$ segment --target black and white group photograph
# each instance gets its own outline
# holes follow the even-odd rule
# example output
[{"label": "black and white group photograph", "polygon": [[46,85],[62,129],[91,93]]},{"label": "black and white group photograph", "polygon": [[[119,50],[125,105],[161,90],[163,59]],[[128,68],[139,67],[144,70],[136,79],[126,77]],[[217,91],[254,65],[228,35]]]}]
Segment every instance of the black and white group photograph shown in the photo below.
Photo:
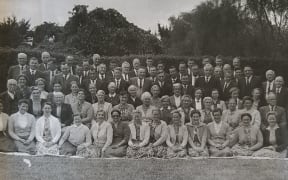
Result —
[{"label": "black and white group photograph", "polygon": [[0,0],[0,180],[61,180],[65,179],[170,180],[198,179],[205,180],[239,180],[287,180],[288,174],[288,0],[110,0]]}]

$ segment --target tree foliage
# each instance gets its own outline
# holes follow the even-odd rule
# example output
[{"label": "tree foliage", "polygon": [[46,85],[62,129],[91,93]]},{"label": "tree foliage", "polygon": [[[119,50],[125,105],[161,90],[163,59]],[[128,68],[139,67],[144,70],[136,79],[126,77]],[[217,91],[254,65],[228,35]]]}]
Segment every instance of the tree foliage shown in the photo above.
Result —
[{"label": "tree foliage", "polygon": [[156,53],[160,53],[161,51],[160,41],[153,35],[150,32],[142,30],[133,24],[128,22],[119,12],[113,9],[109,9],[105,10],[101,8],[97,8],[89,12],[87,10],[87,6],[78,5],[73,8],[72,15],[69,20],[64,26],[65,34],[65,43],[72,46],[84,51],[86,53],[96,53],[107,55],[118,55],[133,54]]},{"label": "tree foliage", "polygon": [[38,26],[36,26],[34,33],[33,39],[36,44],[40,43],[46,40],[50,37],[55,36],[55,41],[59,41],[61,36],[61,33],[63,33],[63,28],[59,26],[54,23],[52,23],[44,22],[44,23]]},{"label": "tree foliage", "polygon": [[164,50],[167,53],[178,55],[201,55],[206,54],[215,55],[219,54],[235,56],[235,55],[248,56],[257,56],[261,57],[266,56],[288,56],[287,50],[288,46],[287,40],[288,0],[249,0],[245,3],[240,0],[212,0],[202,3],[190,12],[183,12],[177,17],[169,17],[170,27],[165,29],[159,25],[158,28]]},{"label": "tree foliage", "polygon": [[0,46],[4,47],[2,46],[16,47],[23,42],[23,41],[27,36],[29,32],[30,24],[30,22],[23,19],[24,20],[17,21],[16,17],[7,17],[9,18],[5,18],[3,22],[0,22]]}]

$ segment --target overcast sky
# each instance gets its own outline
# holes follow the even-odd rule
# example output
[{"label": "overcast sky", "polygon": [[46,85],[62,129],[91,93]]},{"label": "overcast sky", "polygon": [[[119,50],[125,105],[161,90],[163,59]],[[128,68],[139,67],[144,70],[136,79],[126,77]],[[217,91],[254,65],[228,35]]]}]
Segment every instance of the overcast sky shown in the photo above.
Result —
[{"label": "overcast sky", "polygon": [[157,30],[157,23],[168,24],[168,19],[170,16],[177,15],[181,12],[189,11],[205,0],[0,0],[0,21],[2,21],[4,17],[15,15],[19,19],[30,19],[32,26],[39,25],[45,21],[50,22],[54,22],[60,25],[64,25],[70,15],[67,11],[71,11],[75,4],[82,4],[89,5],[89,11],[97,7],[101,7],[105,9],[113,8],[119,11],[129,21],[141,28],[148,30],[150,29],[153,32]]}]

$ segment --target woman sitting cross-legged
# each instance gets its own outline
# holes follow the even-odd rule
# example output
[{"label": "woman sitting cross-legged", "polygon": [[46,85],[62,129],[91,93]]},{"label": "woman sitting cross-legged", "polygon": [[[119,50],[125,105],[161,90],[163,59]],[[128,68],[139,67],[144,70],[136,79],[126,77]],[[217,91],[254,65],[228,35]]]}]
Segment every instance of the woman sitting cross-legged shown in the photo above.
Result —
[{"label": "woman sitting cross-legged", "polygon": [[29,101],[24,99],[18,101],[18,107],[19,111],[16,113],[11,115],[9,119],[9,133],[12,139],[14,139],[15,144],[18,150],[18,152],[22,152],[31,154],[35,154],[36,152],[36,146],[34,141],[35,133],[35,121],[36,123],[34,116],[28,113],[27,114]]},{"label": "woman sitting cross-legged", "polygon": [[205,157],[209,156],[208,151],[206,144],[207,140],[207,128],[206,124],[202,123],[200,119],[201,119],[201,113],[197,110],[193,110],[191,113],[191,122],[186,124],[188,131],[189,135],[188,142],[189,142],[188,153],[190,157],[198,157],[200,156]]},{"label": "woman sitting cross-legged", "polygon": [[253,153],[261,148],[263,144],[263,137],[259,127],[258,127],[251,125],[252,117],[249,113],[245,113],[241,115],[241,124],[242,124],[239,128],[235,130],[235,133],[232,145],[233,144],[238,143],[232,147],[232,149],[233,155],[238,156],[251,156]]},{"label": "woman sitting cross-legged", "polygon": [[262,129],[264,143],[263,145],[264,147],[253,154],[253,156],[260,157],[282,158],[286,157],[287,149],[286,151],[287,143],[287,139],[286,141],[287,135],[287,131],[285,127],[280,127],[277,123],[276,116],[276,112],[272,111],[267,113],[267,115],[268,127],[263,130]]},{"label": "woman sitting cross-legged", "polygon": [[111,125],[106,119],[106,113],[103,109],[96,111],[96,122],[94,119],[92,122],[91,132],[94,141],[93,144],[87,147],[77,151],[77,155],[80,156],[84,157],[95,158],[104,157],[105,152],[110,145],[111,145],[113,136],[113,130]]},{"label": "woman sitting cross-legged", "polygon": [[37,143],[36,147],[37,151],[37,155],[58,155],[59,151],[57,143],[60,138],[61,134],[61,124],[59,120],[51,114],[52,108],[52,106],[50,102],[45,102],[43,108],[43,116],[40,117],[36,122],[36,126],[35,128]]},{"label": "woman sitting cross-legged", "polygon": [[212,113],[215,120],[207,125],[208,135],[207,137],[209,146],[209,150],[210,156],[219,157],[225,157],[232,156],[232,154],[229,147],[228,148],[229,142],[229,125],[222,121],[221,117],[222,115],[222,110],[219,108],[215,108]]},{"label": "woman sitting cross-legged", "polygon": [[8,131],[8,121],[9,117],[8,114],[4,113],[3,112],[3,103],[1,99],[0,101],[0,152],[16,152],[17,150],[17,149],[14,142],[13,141],[9,136]]},{"label": "woman sitting cross-legged", "polygon": [[172,125],[171,123],[168,127],[168,131],[167,136],[166,143],[168,147],[167,152],[167,157],[170,158],[177,158],[177,157],[181,158],[186,156],[187,155],[186,144],[187,146],[188,136],[188,132],[186,127],[181,121],[181,114],[178,110],[174,110],[171,112],[172,116]]},{"label": "woman sitting cross-legged", "polygon": [[62,137],[59,142],[60,155],[67,155],[69,156],[76,155],[77,150],[80,150],[91,145],[92,141],[91,138],[91,134],[89,128],[83,124],[81,119],[80,114],[74,114],[74,124],[67,127]]},{"label": "woman sitting cross-legged", "polygon": [[121,116],[121,112],[117,109],[113,109],[111,113],[112,120],[111,124],[113,129],[113,138],[111,146],[108,147],[104,154],[104,157],[122,157],[126,156],[127,146],[128,148],[128,143],[130,135],[130,130],[127,122],[122,121]]},{"label": "woman sitting cross-legged", "polygon": [[157,108],[152,110],[152,117],[153,115],[152,121],[150,124],[150,143],[149,145],[150,149],[153,153],[153,157],[155,157],[162,158],[167,156],[167,149],[165,141],[166,141],[167,137],[167,133],[168,129],[167,130],[167,125],[164,121],[160,120],[160,110]]},{"label": "woman sitting cross-legged", "polygon": [[134,110],[133,113],[133,119],[131,123],[129,124],[130,132],[131,132],[130,137],[128,142],[127,155],[128,158],[137,158],[150,157],[153,155],[151,151],[149,153],[149,147],[147,146],[149,142],[150,134],[150,128],[148,124],[144,122],[142,122],[142,112],[139,110]]}]

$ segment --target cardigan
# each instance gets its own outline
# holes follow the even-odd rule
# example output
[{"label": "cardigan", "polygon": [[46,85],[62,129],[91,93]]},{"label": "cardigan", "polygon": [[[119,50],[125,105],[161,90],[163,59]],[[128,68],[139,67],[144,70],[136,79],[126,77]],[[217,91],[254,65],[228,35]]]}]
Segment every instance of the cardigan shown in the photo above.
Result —
[{"label": "cardigan", "polygon": [[[282,152],[285,148],[286,150],[287,144],[287,132],[286,128],[280,128],[282,127],[275,129],[276,143],[277,144],[276,151],[278,152]],[[269,137],[270,139],[270,132],[266,127],[263,131],[262,129],[263,137],[263,146],[266,147],[272,145],[270,142]]]},{"label": "cardigan", "polygon": [[[48,118],[50,122],[50,129],[53,143],[57,143],[60,138],[61,134],[61,125],[59,119],[58,119],[52,115],[51,114]],[[41,142],[39,143],[43,143],[46,141],[43,138],[44,129],[45,121],[46,117],[43,115],[36,121],[35,134],[37,141]]]},{"label": "cardigan", "polygon": [[188,134],[187,127],[185,125],[181,125],[179,128],[178,137],[179,142],[176,142],[176,135],[175,128],[173,124],[169,125],[168,126],[168,130],[166,142],[167,146],[172,147],[176,145],[179,145],[184,148],[185,147],[186,147],[188,140]]},{"label": "cardigan", "polygon": [[[140,139],[142,142],[138,145],[143,146],[144,146],[148,144],[149,143],[150,135],[150,127],[147,123],[143,122],[142,123],[140,127]],[[128,143],[129,146],[132,146],[133,144],[132,140],[136,140],[136,128],[134,123],[133,122],[129,124],[130,132],[131,132],[130,137]]]}]

